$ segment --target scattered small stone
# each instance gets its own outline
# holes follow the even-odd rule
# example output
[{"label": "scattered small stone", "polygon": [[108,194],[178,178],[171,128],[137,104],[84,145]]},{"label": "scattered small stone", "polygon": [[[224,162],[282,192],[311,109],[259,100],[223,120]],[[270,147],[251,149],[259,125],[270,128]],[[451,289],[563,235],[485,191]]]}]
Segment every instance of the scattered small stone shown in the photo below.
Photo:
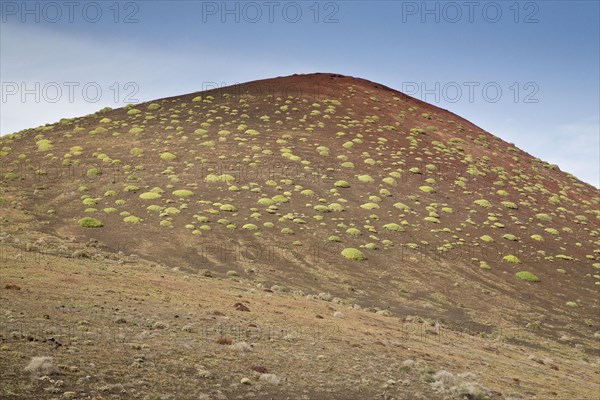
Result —
[{"label": "scattered small stone", "polygon": [[17,286],[19,285],[13,284],[7,284],[5,287],[5,289],[10,290],[21,290],[21,287]]},{"label": "scattered small stone", "polygon": [[334,312],[333,316],[337,318],[343,318],[343,316],[344,316],[342,312],[338,311],[337,311],[335,312]]},{"label": "scattered small stone", "polygon": [[250,379],[248,378],[242,378],[240,382],[245,385],[250,385],[251,383]]},{"label": "scattered small stone", "polygon": [[281,379],[277,376],[274,374],[273,374],[264,373],[260,375],[259,380],[262,381],[269,383],[273,385],[279,385],[281,381]]},{"label": "scattered small stone", "polygon": [[252,346],[246,342],[238,342],[234,344],[230,347],[234,350],[244,352],[248,352],[252,351]]},{"label": "scattered small stone", "polygon": [[237,311],[248,312],[251,310],[246,306],[244,304],[237,302],[239,303],[235,303],[234,306],[235,307]]}]

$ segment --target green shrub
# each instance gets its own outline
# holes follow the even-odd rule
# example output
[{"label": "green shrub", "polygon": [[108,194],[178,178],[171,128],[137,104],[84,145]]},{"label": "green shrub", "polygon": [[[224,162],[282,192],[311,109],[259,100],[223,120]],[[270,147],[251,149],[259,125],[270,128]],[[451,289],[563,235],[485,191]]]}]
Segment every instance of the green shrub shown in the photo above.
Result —
[{"label": "green shrub", "polygon": [[50,140],[44,139],[37,141],[36,144],[38,148],[39,151],[48,151],[53,149],[53,146]]},{"label": "green shrub", "polygon": [[344,180],[339,180],[335,182],[334,186],[344,188],[349,188],[350,186],[348,182]]},{"label": "green shrub", "polygon": [[553,228],[545,228],[545,232],[546,232],[552,235],[559,235],[559,234],[558,230],[557,230]]},{"label": "green shrub", "polygon": [[346,249],[342,250],[341,255],[346,258],[351,260],[360,261],[366,260],[368,258],[361,251],[355,248],[344,248]]},{"label": "green shrub", "polygon": [[140,198],[145,200],[149,200],[161,198],[161,194],[152,192],[147,192],[139,195]]},{"label": "green shrub", "polygon": [[269,206],[275,203],[274,202],[274,201],[268,198],[262,198],[258,200],[257,203],[264,206]]},{"label": "green shrub", "polygon": [[124,218],[123,221],[127,223],[136,224],[140,223],[142,220],[141,218],[131,215]]},{"label": "green shrub", "polygon": [[435,189],[429,186],[420,186],[419,189],[424,192],[427,193],[435,193]]},{"label": "green shrub", "polygon": [[404,211],[409,211],[410,209],[411,208],[402,203],[398,202],[393,205],[394,207]]},{"label": "green shrub", "polygon": [[543,221],[548,222],[552,221],[552,217],[547,214],[543,213],[538,213],[540,214],[536,214],[536,218]]},{"label": "green shrub", "polygon": [[6,179],[8,181],[13,181],[19,178],[19,176],[13,172],[11,171],[8,172],[4,174],[4,179]]},{"label": "green shrub", "polygon": [[503,260],[510,263],[513,263],[517,264],[521,262],[518,257],[517,257],[513,255],[507,255],[503,257]]},{"label": "green shrub", "polygon": [[494,241],[494,240],[491,236],[487,235],[484,235],[480,237],[481,240],[487,243],[495,242]]},{"label": "green shrub", "polygon": [[138,186],[132,185],[126,185],[123,190],[126,192],[135,192],[139,190],[140,188]]},{"label": "green shrub", "polygon": [[578,304],[577,303],[572,301],[568,301],[567,303],[566,301],[566,305],[570,307],[578,307]]},{"label": "green shrub", "polygon": [[86,173],[87,176],[90,177],[102,175],[101,169],[93,167],[89,169],[88,169]]},{"label": "green shrub", "polygon": [[361,234],[360,230],[359,230],[356,228],[350,228],[346,230],[346,233],[353,236],[360,236]]},{"label": "green shrub", "polygon": [[329,236],[328,240],[330,241],[337,242],[341,242],[341,241],[340,237],[334,235],[330,235],[332,236]]},{"label": "green shrub", "polygon": [[390,177],[386,177],[382,179],[383,182],[387,184],[392,186],[396,186],[397,184],[396,180],[394,178]]},{"label": "green shrub", "polygon": [[440,220],[438,218],[430,216],[426,217],[423,219],[428,222],[436,223],[440,223]]},{"label": "green shrub", "polygon": [[506,234],[502,236],[504,237],[503,238],[507,240],[514,241],[518,241],[518,238],[514,235],[510,234]]},{"label": "green shrub", "polygon": [[403,232],[404,230],[404,228],[398,224],[396,223],[389,223],[387,224],[386,224],[382,227],[384,228],[391,231],[399,232]]},{"label": "green shrub", "polygon": [[506,201],[502,201],[501,204],[505,207],[511,209],[518,209],[518,207],[514,202]]},{"label": "green shrub", "polygon": [[366,183],[373,183],[374,181],[374,180],[371,176],[367,175],[360,175],[356,178],[361,182]]},{"label": "green shrub", "polygon": [[98,220],[94,218],[89,217],[85,217],[81,219],[78,222],[81,227],[92,228],[99,228],[103,226],[103,224]]},{"label": "green shrub", "polygon": [[161,159],[167,161],[171,161],[175,159],[176,157],[177,156],[169,152],[163,152],[165,153],[161,153],[160,156]]},{"label": "green shrub", "polygon": [[487,200],[483,199],[479,199],[474,201],[474,204],[478,205],[484,208],[491,208],[492,206],[492,204]]},{"label": "green shrub", "polygon": [[183,189],[181,190],[175,190],[172,194],[177,197],[184,198],[193,196],[194,194],[192,191]]},{"label": "green shrub", "polygon": [[282,235],[283,234],[287,234],[290,235],[294,234],[294,231],[291,229],[287,227],[286,227],[281,230]]},{"label": "green shrub", "polygon": [[252,224],[246,224],[242,226],[242,229],[251,230],[256,230],[259,228],[256,225]]},{"label": "green shrub", "polygon": [[285,196],[280,194],[271,198],[274,203],[280,204],[289,202],[289,199]]},{"label": "green shrub", "polygon": [[374,203],[365,203],[360,206],[361,208],[369,210],[375,209],[379,209],[381,207],[378,204]]},{"label": "green shrub", "polygon": [[85,197],[82,201],[83,205],[88,206],[92,206],[97,204],[97,200],[90,197]]},{"label": "green shrub", "polygon": [[329,210],[336,212],[342,212],[345,210],[343,206],[341,204],[337,203],[332,203],[327,206]]},{"label": "green shrub", "polygon": [[225,205],[221,205],[220,208],[221,211],[232,212],[236,212],[237,210],[238,209],[234,206],[230,204],[223,204]]},{"label": "green shrub", "polygon": [[538,277],[532,273],[527,271],[520,271],[522,272],[517,272],[516,275],[519,279],[530,282],[538,282],[540,281],[539,277]]},{"label": "green shrub", "polygon": [[161,107],[162,106],[156,103],[153,103],[151,104],[146,108],[151,111],[160,109]]}]

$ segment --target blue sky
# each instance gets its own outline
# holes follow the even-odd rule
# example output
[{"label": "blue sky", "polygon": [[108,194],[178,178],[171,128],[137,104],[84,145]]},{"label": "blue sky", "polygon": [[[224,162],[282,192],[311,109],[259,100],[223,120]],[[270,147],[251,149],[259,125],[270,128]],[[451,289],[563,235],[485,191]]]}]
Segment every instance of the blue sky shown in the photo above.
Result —
[{"label": "blue sky", "polygon": [[365,78],[406,92],[464,117],[488,131],[598,187],[600,183],[600,6],[598,1],[455,1],[436,2],[408,1],[258,1],[254,2],[170,1],[82,1],[66,7],[63,2],[1,1],[0,79],[2,83],[0,133],[4,134],[68,117],[91,113],[104,106],[119,107],[129,102],[144,101],[196,91],[217,84],[230,84],[296,73],[333,72]]}]

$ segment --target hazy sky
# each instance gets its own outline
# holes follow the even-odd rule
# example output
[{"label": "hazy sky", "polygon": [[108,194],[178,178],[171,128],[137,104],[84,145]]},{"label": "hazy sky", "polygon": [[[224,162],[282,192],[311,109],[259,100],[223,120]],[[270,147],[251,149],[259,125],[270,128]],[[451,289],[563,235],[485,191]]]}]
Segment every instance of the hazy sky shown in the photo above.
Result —
[{"label": "hazy sky", "polygon": [[600,183],[600,29],[599,1],[445,1],[441,2],[405,1],[256,1],[231,2],[193,1],[29,1],[1,1],[0,76],[1,87],[0,133],[5,134],[69,117],[90,113],[105,106],[117,107],[125,104],[193,92],[208,87],[296,73],[332,72],[361,77],[387,85],[463,116],[488,131],[598,187]]}]

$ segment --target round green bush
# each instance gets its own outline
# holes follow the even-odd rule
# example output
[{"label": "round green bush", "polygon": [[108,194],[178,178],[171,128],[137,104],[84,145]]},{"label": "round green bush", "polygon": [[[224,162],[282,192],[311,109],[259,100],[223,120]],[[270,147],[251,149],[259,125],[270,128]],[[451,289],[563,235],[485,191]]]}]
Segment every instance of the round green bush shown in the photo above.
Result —
[{"label": "round green bush", "polygon": [[371,176],[367,175],[360,175],[357,177],[360,182],[367,183],[373,183],[374,181],[374,180]]},{"label": "round green bush", "polygon": [[502,201],[501,204],[505,207],[511,209],[518,209],[518,207],[514,202],[506,201]]},{"label": "round green bush", "polygon": [[131,215],[124,218],[123,221],[127,223],[136,224],[140,223],[142,220],[141,218]]},{"label": "round green bush", "polygon": [[94,218],[89,217],[85,217],[81,219],[78,222],[81,227],[92,228],[99,228],[103,226],[103,224],[98,220]]},{"label": "round green bush", "polygon": [[329,210],[336,212],[341,212],[345,210],[343,206],[341,204],[337,203],[332,203],[327,206]]},{"label": "round green bush", "polygon": [[281,195],[277,195],[271,198],[272,201],[278,204],[285,203],[289,202],[289,199],[283,195],[279,194]]},{"label": "round green bush", "polygon": [[409,211],[410,209],[410,207],[402,203],[398,202],[393,205],[394,207],[404,211]]},{"label": "round green bush", "polygon": [[365,203],[360,206],[361,208],[369,210],[375,209],[379,209],[381,207],[378,204],[374,203]]},{"label": "round green bush", "polygon": [[189,197],[193,196],[194,194],[192,191],[183,189],[181,190],[176,190],[173,192],[172,193],[174,196],[182,198]]},{"label": "round green bush", "polygon": [[404,230],[404,228],[398,224],[396,223],[389,223],[387,224],[386,224],[382,227],[384,228],[391,231],[399,232],[403,232]]},{"label": "round green bush", "polygon": [[355,248],[344,248],[346,249],[342,250],[341,255],[346,258],[351,260],[360,261],[366,260],[368,258],[361,251]]},{"label": "round green bush", "polygon": [[503,257],[503,260],[510,263],[513,263],[517,264],[521,262],[518,257],[517,257],[513,255],[507,255]]},{"label": "round green bush", "polygon": [[139,198],[146,200],[149,200],[161,198],[161,194],[152,192],[147,192],[139,195]]},{"label": "round green bush", "polygon": [[540,214],[536,214],[536,218],[543,221],[548,222],[552,221],[552,217],[547,214],[543,213],[538,213]]},{"label": "round green bush", "polygon": [[360,236],[361,234],[360,230],[359,230],[356,228],[350,228],[346,230],[346,234],[347,233],[353,236]]},{"label": "round green bush", "polygon": [[167,161],[171,161],[175,159],[176,157],[175,155],[169,152],[163,152],[165,153],[161,153],[160,158],[163,160]]},{"label": "round green bush", "polygon": [[532,273],[527,271],[520,271],[522,272],[517,272],[516,275],[519,279],[530,282],[538,282],[540,281],[539,277],[538,277]]},{"label": "round green bush", "polygon": [[494,240],[491,236],[487,235],[484,235],[480,237],[481,240],[488,243],[494,242]]},{"label": "round green bush", "polygon": [[225,204],[220,206],[220,210],[223,211],[229,212],[233,212],[237,211],[237,208],[234,206],[230,204]]},{"label": "round green bush", "polygon": [[480,206],[484,208],[491,208],[492,206],[492,204],[487,200],[483,199],[479,199],[474,201],[475,204]]}]

